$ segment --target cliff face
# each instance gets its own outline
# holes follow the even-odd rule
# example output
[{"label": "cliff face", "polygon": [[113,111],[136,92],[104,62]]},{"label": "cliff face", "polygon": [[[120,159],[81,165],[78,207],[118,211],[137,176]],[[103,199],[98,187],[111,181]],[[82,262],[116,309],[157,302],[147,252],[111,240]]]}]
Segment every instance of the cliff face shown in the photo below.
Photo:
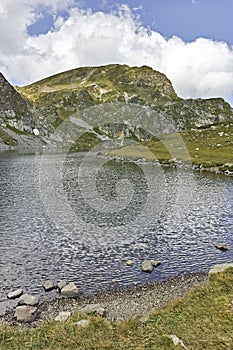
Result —
[{"label": "cliff face", "polygon": [[[183,130],[233,120],[233,111],[229,104],[220,98],[214,99],[192,99],[184,100],[178,97],[171,84],[165,75],[148,67],[130,67],[126,65],[111,64],[106,66],[96,67],[84,67],[68,71],[42,80],[28,86],[13,88],[1,74],[0,79],[0,119],[2,127],[8,132],[10,127],[32,135],[35,128],[40,129],[40,138],[48,143],[49,137],[63,121],[71,118],[74,113],[88,110],[92,107],[97,107],[97,113],[99,107],[116,102],[122,106],[135,107],[133,111],[137,112],[137,107],[151,116],[159,126],[160,131],[168,132],[172,130],[171,126],[177,130]],[[110,124],[104,127],[99,119],[100,128],[96,127],[95,131],[88,129],[89,135],[99,138],[103,135],[118,137],[123,129],[128,136],[135,136],[144,139],[150,136],[150,132],[142,131],[143,121],[140,122],[140,127],[135,131],[135,125],[131,124],[130,117],[126,121],[126,126],[122,124],[122,120],[118,120],[117,115],[114,121],[119,125]],[[103,123],[108,111],[101,109]],[[86,126],[81,125],[79,121],[79,127],[85,131]],[[61,133],[59,143],[65,137]],[[71,137],[68,131],[66,137]],[[84,113],[78,117],[82,119]],[[92,121],[95,116],[91,115]],[[55,143],[59,140],[55,139]]]},{"label": "cliff face", "polygon": [[32,147],[34,143],[37,143],[34,136],[34,132],[37,128],[37,114],[32,104],[28,101],[23,98],[5,78],[0,72],[0,149],[6,149],[18,147],[25,148]]}]

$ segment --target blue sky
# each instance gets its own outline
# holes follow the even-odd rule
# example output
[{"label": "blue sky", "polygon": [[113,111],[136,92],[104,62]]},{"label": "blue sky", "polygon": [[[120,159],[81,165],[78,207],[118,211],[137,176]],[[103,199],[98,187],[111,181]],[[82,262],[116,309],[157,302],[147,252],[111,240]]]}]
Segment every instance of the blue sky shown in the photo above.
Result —
[{"label": "blue sky", "polygon": [[[83,9],[87,9],[91,8],[93,12],[100,11],[108,13],[116,9],[121,4],[127,4],[133,10],[135,14],[139,15],[143,25],[148,26],[153,30],[157,31],[166,37],[169,38],[175,35],[187,42],[193,41],[199,37],[209,38],[218,41],[224,41],[229,45],[233,45],[233,30],[232,26],[233,4],[233,0],[155,0],[151,1],[147,0],[133,0],[118,1],[88,0],[83,1],[76,1],[76,6]],[[53,18],[51,14],[41,9],[45,16],[35,24],[29,28],[29,33],[33,35],[40,33],[45,33],[49,31],[53,24]],[[61,12],[64,17],[66,14]]]},{"label": "blue sky", "polygon": [[67,70],[83,66],[95,66],[113,63],[126,64],[133,66],[147,65],[166,74],[171,81],[177,93],[184,98],[195,98],[222,97],[233,104],[233,35],[232,24],[233,0],[127,0],[123,1],[101,0],[0,0],[0,70],[13,85],[25,85],[48,76]]}]

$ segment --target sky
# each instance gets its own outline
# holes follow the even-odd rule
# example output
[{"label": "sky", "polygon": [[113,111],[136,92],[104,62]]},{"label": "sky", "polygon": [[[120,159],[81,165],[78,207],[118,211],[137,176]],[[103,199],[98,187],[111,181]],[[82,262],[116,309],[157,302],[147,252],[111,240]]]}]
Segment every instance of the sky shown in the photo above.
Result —
[{"label": "sky", "polygon": [[138,66],[147,65],[166,74],[171,81],[178,95],[184,98],[194,98],[223,97],[233,105],[233,28],[232,24],[233,8],[233,0],[127,0],[123,1],[91,0],[84,1],[72,0],[0,0],[0,70],[13,85],[25,85],[49,76],[66,70],[83,66],[93,66],[114,63],[127,64],[131,66]]}]

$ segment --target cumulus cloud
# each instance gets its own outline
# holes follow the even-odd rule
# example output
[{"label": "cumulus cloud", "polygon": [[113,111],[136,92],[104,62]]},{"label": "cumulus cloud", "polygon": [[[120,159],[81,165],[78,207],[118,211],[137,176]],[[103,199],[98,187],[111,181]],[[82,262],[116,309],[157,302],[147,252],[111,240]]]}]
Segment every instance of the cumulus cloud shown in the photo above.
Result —
[{"label": "cumulus cloud", "polygon": [[[175,36],[167,39],[157,32],[148,30],[142,26],[138,20],[126,6],[119,9],[118,13],[109,13],[84,11],[75,6],[74,0],[1,0],[0,9],[0,70],[13,82],[20,84],[27,84],[50,75],[69,69],[89,65],[101,65],[111,63],[123,63],[140,66],[147,65],[166,74],[171,81],[178,94],[183,97],[216,97],[221,96],[229,100],[233,91],[233,48],[222,42],[216,42],[208,39],[200,38],[193,42],[187,43]],[[27,27],[36,22],[41,13],[41,9],[48,11],[53,15],[54,25],[48,33],[35,36],[29,36]],[[65,18],[61,16],[60,10],[66,10],[68,14]]]}]

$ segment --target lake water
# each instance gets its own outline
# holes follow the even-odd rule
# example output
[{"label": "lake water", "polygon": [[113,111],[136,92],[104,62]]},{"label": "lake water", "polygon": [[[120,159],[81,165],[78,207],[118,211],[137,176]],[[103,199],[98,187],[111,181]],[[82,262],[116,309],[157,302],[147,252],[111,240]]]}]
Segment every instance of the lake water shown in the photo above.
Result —
[{"label": "lake water", "polygon": [[[48,279],[74,281],[83,295],[101,290],[128,286],[138,283],[145,283],[150,280],[161,280],[178,275],[192,272],[207,271],[213,264],[233,261],[233,181],[231,177],[189,171],[184,169],[163,168],[155,164],[139,164],[98,159],[91,156],[86,157],[82,154],[56,155],[24,155],[7,153],[0,158],[0,282],[0,311],[6,307],[6,293],[20,286],[31,293],[39,293],[43,297],[42,282]],[[154,259],[163,262],[150,274],[141,273],[140,267],[142,259]],[[214,247],[213,243],[226,243],[229,247],[228,252],[221,252]],[[131,267],[124,265],[127,259],[135,260],[135,264]]]}]

